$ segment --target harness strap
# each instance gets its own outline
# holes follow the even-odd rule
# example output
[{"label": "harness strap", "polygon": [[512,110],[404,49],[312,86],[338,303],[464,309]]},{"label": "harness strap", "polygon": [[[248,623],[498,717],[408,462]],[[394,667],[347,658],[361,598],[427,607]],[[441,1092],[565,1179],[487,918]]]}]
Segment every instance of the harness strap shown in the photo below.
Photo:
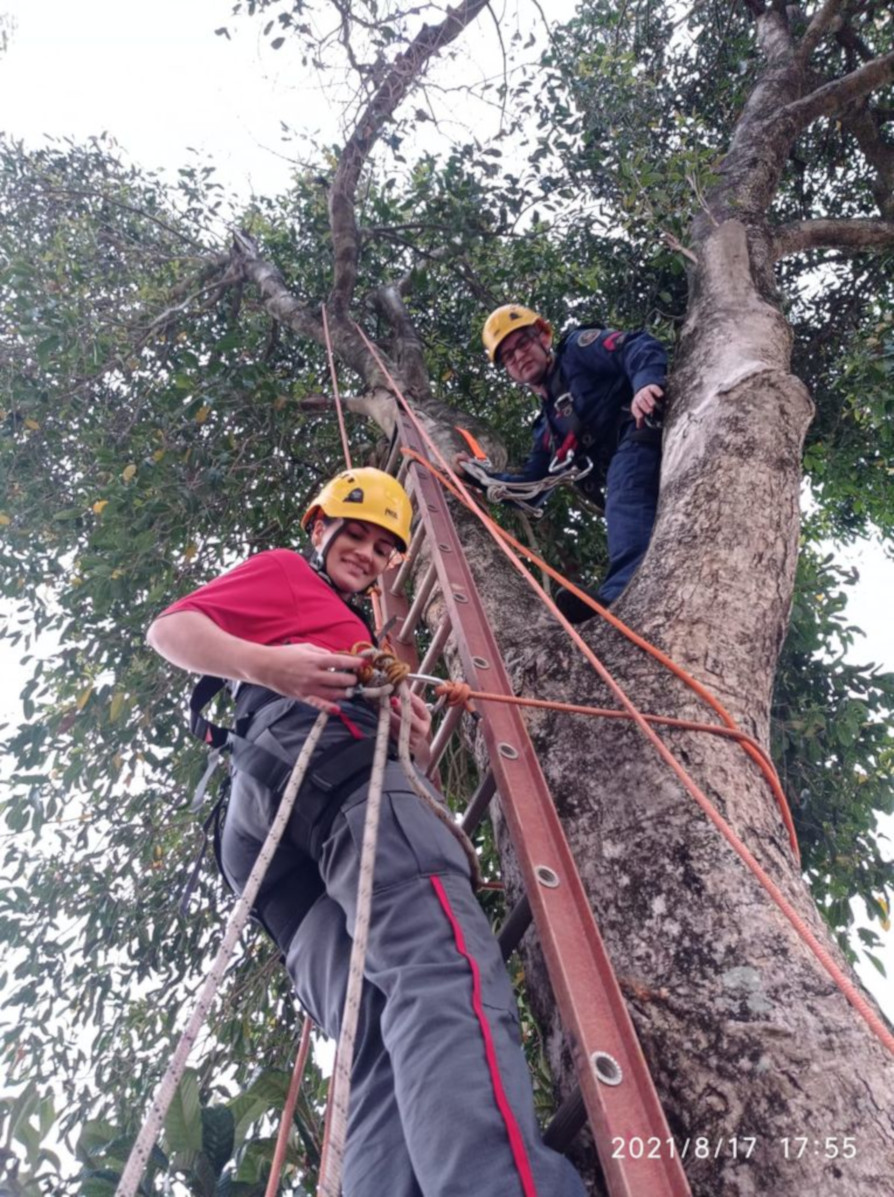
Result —
[{"label": "harness strap", "polygon": [[[258,686],[241,688],[237,701],[237,716],[234,728],[230,729],[211,723],[202,714],[202,708],[227,685],[226,680],[206,675],[194,687],[190,700],[190,730],[213,748],[211,759],[195,793],[192,808],[197,809],[203,799],[209,778],[224,751],[231,751],[235,770],[246,774],[277,795],[283,790],[292,771],[294,760],[285,750],[278,752],[274,736],[268,736],[265,747],[245,737],[250,726],[255,737],[295,707],[295,701]],[[320,801],[308,803],[307,834],[317,846],[325,839],[341,803],[369,774],[372,764],[375,740],[371,737],[364,737],[324,753],[312,762],[307,774],[307,781],[318,793]]]},{"label": "harness strap", "polygon": [[189,729],[198,739],[216,749],[227,748],[230,731],[212,723],[203,716],[202,711],[228,684],[225,679],[209,675],[203,675],[194,687],[190,697],[189,708]]}]

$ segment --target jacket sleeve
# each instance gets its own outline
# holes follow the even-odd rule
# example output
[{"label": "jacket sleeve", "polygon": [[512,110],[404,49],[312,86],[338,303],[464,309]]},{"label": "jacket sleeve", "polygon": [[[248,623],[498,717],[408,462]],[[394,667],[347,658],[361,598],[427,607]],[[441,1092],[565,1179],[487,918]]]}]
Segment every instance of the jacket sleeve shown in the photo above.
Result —
[{"label": "jacket sleeve", "polygon": [[644,331],[623,332],[614,330],[603,330],[596,337],[586,329],[573,332],[562,352],[563,369],[574,390],[574,379],[595,382],[599,390],[605,388],[609,390],[625,381],[634,396],[642,387],[651,384],[665,386],[667,371],[667,353],[660,342]]},{"label": "jacket sleeve", "polygon": [[[668,360],[666,351],[661,343],[643,330],[626,334],[617,338],[617,347],[615,351],[619,356],[620,364],[630,383],[634,395],[646,385],[655,384],[664,387],[666,381]],[[613,334],[609,333],[602,343],[603,348],[607,348]]]},{"label": "jacket sleeve", "polygon": [[552,452],[550,433],[545,417],[542,413],[535,422],[532,433],[533,441],[531,450],[519,469],[506,472],[492,472],[490,476],[495,480],[507,482],[527,482],[539,480],[548,475]]}]

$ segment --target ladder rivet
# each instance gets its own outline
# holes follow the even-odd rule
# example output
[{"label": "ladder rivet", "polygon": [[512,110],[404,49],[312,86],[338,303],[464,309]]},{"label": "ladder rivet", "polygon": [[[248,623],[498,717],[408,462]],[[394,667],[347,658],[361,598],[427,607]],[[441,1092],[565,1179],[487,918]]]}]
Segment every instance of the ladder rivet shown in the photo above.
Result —
[{"label": "ladder rivet", "polygon": [[464,592],[458,591],[454,591],[453,596],[455,600],[460,603],[466,603],[469,601],[467,596]]},{"label": "ladder rivet", "polygon": [[498,745],[498,750],[501,756],[507,759],[513,760],[518,759],[519,755],[518,751],[510,744],[503,742]]},{"label": "ladder rivet", "polygon": [[452,552],[452,547],[448,543],[438,542],[438,548],[443,552]]},{"label": "ladder rivet", "polygon": [[597,1079],[606,1085],[615,1086],[620,1085],[623,1079],[623,1072],[617,1060],[607,1052],[601,1051],[594,1051],[589,1058]]},{"label": "ladder rivet", "polygon": [[560,881],[558,874],[549,866],[539,865],[535,867],[535,874],[540,884],[547,888],[558,888]]},{"label": "ladder rivet", "polygon": [[478,656],[473,656],[472,661],[475,666],[480,669],[489,668],[489,662],[485,658]]}]

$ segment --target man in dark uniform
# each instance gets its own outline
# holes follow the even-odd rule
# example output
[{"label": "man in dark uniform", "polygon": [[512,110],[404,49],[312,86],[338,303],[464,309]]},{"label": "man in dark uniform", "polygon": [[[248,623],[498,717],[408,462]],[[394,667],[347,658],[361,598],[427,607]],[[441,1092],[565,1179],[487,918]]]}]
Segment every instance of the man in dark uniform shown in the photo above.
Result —
[{"label": "man in dark uniform", "polygon": [[[609,555],[609,568],[595,596],[602,605],[610,605],[626,586],[646,552],[654,524],[659,490],[661,437],[658,419],[667,374],[667,355],[662,345],[645,331],[627,332],[587,327],[571,330],[554,346],[551,325],[534,310],[513,303],[496,309],[485,322],[482,337],[490,361],[506,370],[512,380],[531,389],[540,398],[540,412],[533,429],[533,449],[519,472],[489,474],[495,481],[534,482],[573,462],[592,461],[593,469],[576,483],[585,495],[604,507]],[[591,617],[592,610],[568,592],[560,591],[557,602],[572,623]]]}]

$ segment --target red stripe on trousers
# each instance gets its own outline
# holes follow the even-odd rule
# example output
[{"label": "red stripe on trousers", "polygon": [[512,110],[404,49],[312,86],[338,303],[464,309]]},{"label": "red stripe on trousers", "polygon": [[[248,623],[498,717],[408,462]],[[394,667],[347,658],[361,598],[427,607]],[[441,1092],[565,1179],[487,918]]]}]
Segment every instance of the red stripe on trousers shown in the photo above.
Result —
[{"label": "red stripe on trousers", "polygon": [[452,909],[449,899],[439,878],[431,877],[431,882],[453,931],[457,950],[468,962],[472,977],[472,1006],[480,1027],[485,1049],[485,1054],[497,1105],[505,1125],[513,1157],[525,1197],[536,1197],[536,1189],[522,1135],[504,1090],[490,1026],[482,1003],[480,972],[477,961],[467,950],[462,929]]}]

